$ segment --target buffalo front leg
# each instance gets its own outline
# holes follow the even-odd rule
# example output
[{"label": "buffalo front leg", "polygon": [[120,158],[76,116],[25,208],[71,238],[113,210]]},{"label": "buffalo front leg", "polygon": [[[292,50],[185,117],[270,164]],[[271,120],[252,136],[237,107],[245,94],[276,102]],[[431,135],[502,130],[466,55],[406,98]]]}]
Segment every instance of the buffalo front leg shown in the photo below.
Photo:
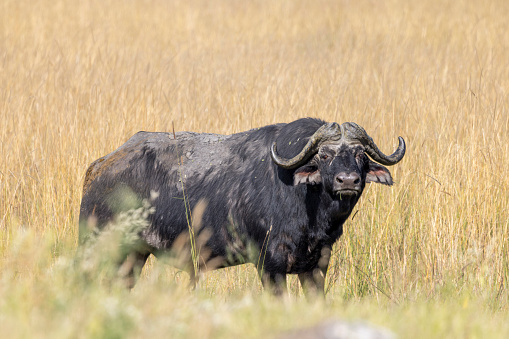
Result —
[{"label": "buffalo front leg", "polygon": [[301,284],[303,290],[306,297],[312,297],[320,295],[324,296],[325,274],[321,269],[317,268],[312,271],[310,271],[298,274],[299,280]]},{"label": "buffalo front leg", "polygon": [[298,274],[299,280],[303,289],[305,295],[308,297],[320,295],[324,296],[325,280],[326,275],[330,259],[331,251],[330,247],[324,247],[321,251],[321,256],[318,262],[317,267],[312,270]]}]

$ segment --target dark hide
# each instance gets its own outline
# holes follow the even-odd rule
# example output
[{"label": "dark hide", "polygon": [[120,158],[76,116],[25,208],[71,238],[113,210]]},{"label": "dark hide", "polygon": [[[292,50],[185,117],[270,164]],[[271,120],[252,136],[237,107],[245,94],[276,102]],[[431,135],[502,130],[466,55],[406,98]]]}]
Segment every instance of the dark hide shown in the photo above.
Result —
[{"label": "dark hide", "polygon": [[[83,242],[87,221],[92,220],[100,230],[121,211],[127,209],[122,202],[122,190],[134,192],[136,199],[126,204],[131,208],[147,198],[156,209],[149,217],[150,226],[141,234],[143,245],[135,251],[136,257],[146,258],[150,252],[158,255],[171,249],[179,235],[188,233],[188,217],[183,194],[192,211],[200,201],[206,202],[201,219],[202,230],[207,230],[207,260],[216,264],[210,269],[252,262],[263,272],[263,282],[272,282],[278,292],[284,291],[286,274],[298,274],[303,285],[323,291],[323,277],[326,271],[332,246],[342,233],[342,226],[360,197],[366,181],[393,184],[387,168],[368,160],[361,145],[326,145],[303,166],[292,170],[280,168],[272,161],[269,151],[274,140],[281,156],[289,158],[299,153],[311,135],[326,122],[315,119],[301,119],[291,123],[272,125],[232,135],[203,134],[187,132],[176,133],[176,139],[172,133],[139,132],[118,149],[93,163],[87,171],[80,213],[80,242]],[[341,194],[335,177],[342,172],[356,172],[360,178],[359,191],[355,194]],[[139,260],[141,267],[145,260]]]}]

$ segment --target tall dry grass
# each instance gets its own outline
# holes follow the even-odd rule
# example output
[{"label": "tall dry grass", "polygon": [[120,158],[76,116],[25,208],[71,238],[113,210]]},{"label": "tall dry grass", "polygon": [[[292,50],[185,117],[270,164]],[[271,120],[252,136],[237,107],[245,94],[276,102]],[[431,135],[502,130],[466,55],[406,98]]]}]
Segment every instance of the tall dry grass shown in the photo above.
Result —
[{"label": "tall dry grass", "polygon": [[[0,5],[0,248],[1,267],[17,271],[21,278],[37,276],[29,259],[13,259],[12,241],[26,228],[38,236],[50,235],[49,261],[73,252],[77,239],[77,220],[83,177],[89,162],[110,152],[139,130],[163,131],[188,130],[229,134],[268,124],[310,116],[338,122],[354,121],[362,125],[386,153],[393,151],[399,134],[406,139],[408,148],[404,161],[390,169],[397,183],[393,188],[371,185],[364,194],[337,245],[329,274],[329,299],[351,299],[368,296],[397,303],[415,299],[434,300],[451,291],[452,295],[466,291],[471,298],[478,298],[494,309],[507,311],[509,268],[509,114],[508,110],[509,72],[509,3],[503,0],[410,2],[399,0],[377,1],[167,1],[62,1],[3,0]],[[201,283],[212,295],[253,288],[254,269],[241,267],[207,275]],[[297,279],[289,282],[295,292],[298,288]]]}]

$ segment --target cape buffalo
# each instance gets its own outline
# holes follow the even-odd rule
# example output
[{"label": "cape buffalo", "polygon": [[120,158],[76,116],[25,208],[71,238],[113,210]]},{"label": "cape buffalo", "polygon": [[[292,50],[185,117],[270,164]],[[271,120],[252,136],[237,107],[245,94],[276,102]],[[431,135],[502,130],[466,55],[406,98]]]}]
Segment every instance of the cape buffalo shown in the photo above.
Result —
[{"label": "cape buffalo", "polygon": [[[154,211],[147,215],[147,227],[139,232],[141,246],[134,247],[120,261],[119,266],[129,260],[127,267],[129,283],[133,284],[150,253],[157,256],[173,249],[182,233],[189,239],[191,234],[198,238],[206,233],[206,240],[200,245],[204,257],[184,265],[195,282],[195,269],[213,269],[251,262],[257,265],[263,285],[278,293],[286,291],[286,274],[297,274],[304,289],[323,292],[325,276],[334,242],[341,236],[344,224],[361,195],[366,183],[394,184],[390,172],[384,165],[394,165],[404,157],[406,147],[403,138],[399,137],[399,146],[391,156],[383,154],[361,126],[351,122],[340,124],[305,117],[290,123],[271,125],[231,135],[186,132],[172,133],[138,132],[117,150],[93,162],[86,172],[80,214],[80,243],[84,242],[88,220],[93,219],[95,230],[101,230],[116,218],[119,212],[126,209],[122,204],[122,196],[127,190],[133,194],[136,202],[149,201]],[[202,225],[199,229],[192,230],[194,224]],[[194,214],[200,214],[198,223],[191,220],[198,218]]]}]

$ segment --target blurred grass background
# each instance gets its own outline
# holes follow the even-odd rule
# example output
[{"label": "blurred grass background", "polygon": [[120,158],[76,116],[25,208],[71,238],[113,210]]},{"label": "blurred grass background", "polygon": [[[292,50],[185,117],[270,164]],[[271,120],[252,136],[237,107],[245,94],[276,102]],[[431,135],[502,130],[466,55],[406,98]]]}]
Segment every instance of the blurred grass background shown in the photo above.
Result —
[{"label": "blurred grass background", "polygon": [[[503,0],[457,1],[340,1],[130,0],[85,1],[3,0],[0,4],[0,323],[3,334],[15,337],[110,337],[143,336],[202,337],[275,336],[282,331],[333,317],[361,319],[387,327],[404,338],[455,337],[508,337],[509,263],[509,120],[508,103],[509,75],[509,3]],[[354,121],[363,126],[385,153],[393,152],[400,134],[407,142],[407,156],[391,170],[397,184],[391,188],[369,185],[334,250],[327,283],[327,300],[308,303],[303,299],[296,277],[288,279],[292,296],[283,302],[263,295],[253,267],[247,265],[209,273],[200,281],[200,291],[192,294],[184,288],[186,275],[151,260],[134,292],[79,282],[70,262],[76,248],[81,187],[88,164],[115,149],[137,131],[192,131],[228,134],[278,122],[286,122],[309,116],[337,122]]]}]

